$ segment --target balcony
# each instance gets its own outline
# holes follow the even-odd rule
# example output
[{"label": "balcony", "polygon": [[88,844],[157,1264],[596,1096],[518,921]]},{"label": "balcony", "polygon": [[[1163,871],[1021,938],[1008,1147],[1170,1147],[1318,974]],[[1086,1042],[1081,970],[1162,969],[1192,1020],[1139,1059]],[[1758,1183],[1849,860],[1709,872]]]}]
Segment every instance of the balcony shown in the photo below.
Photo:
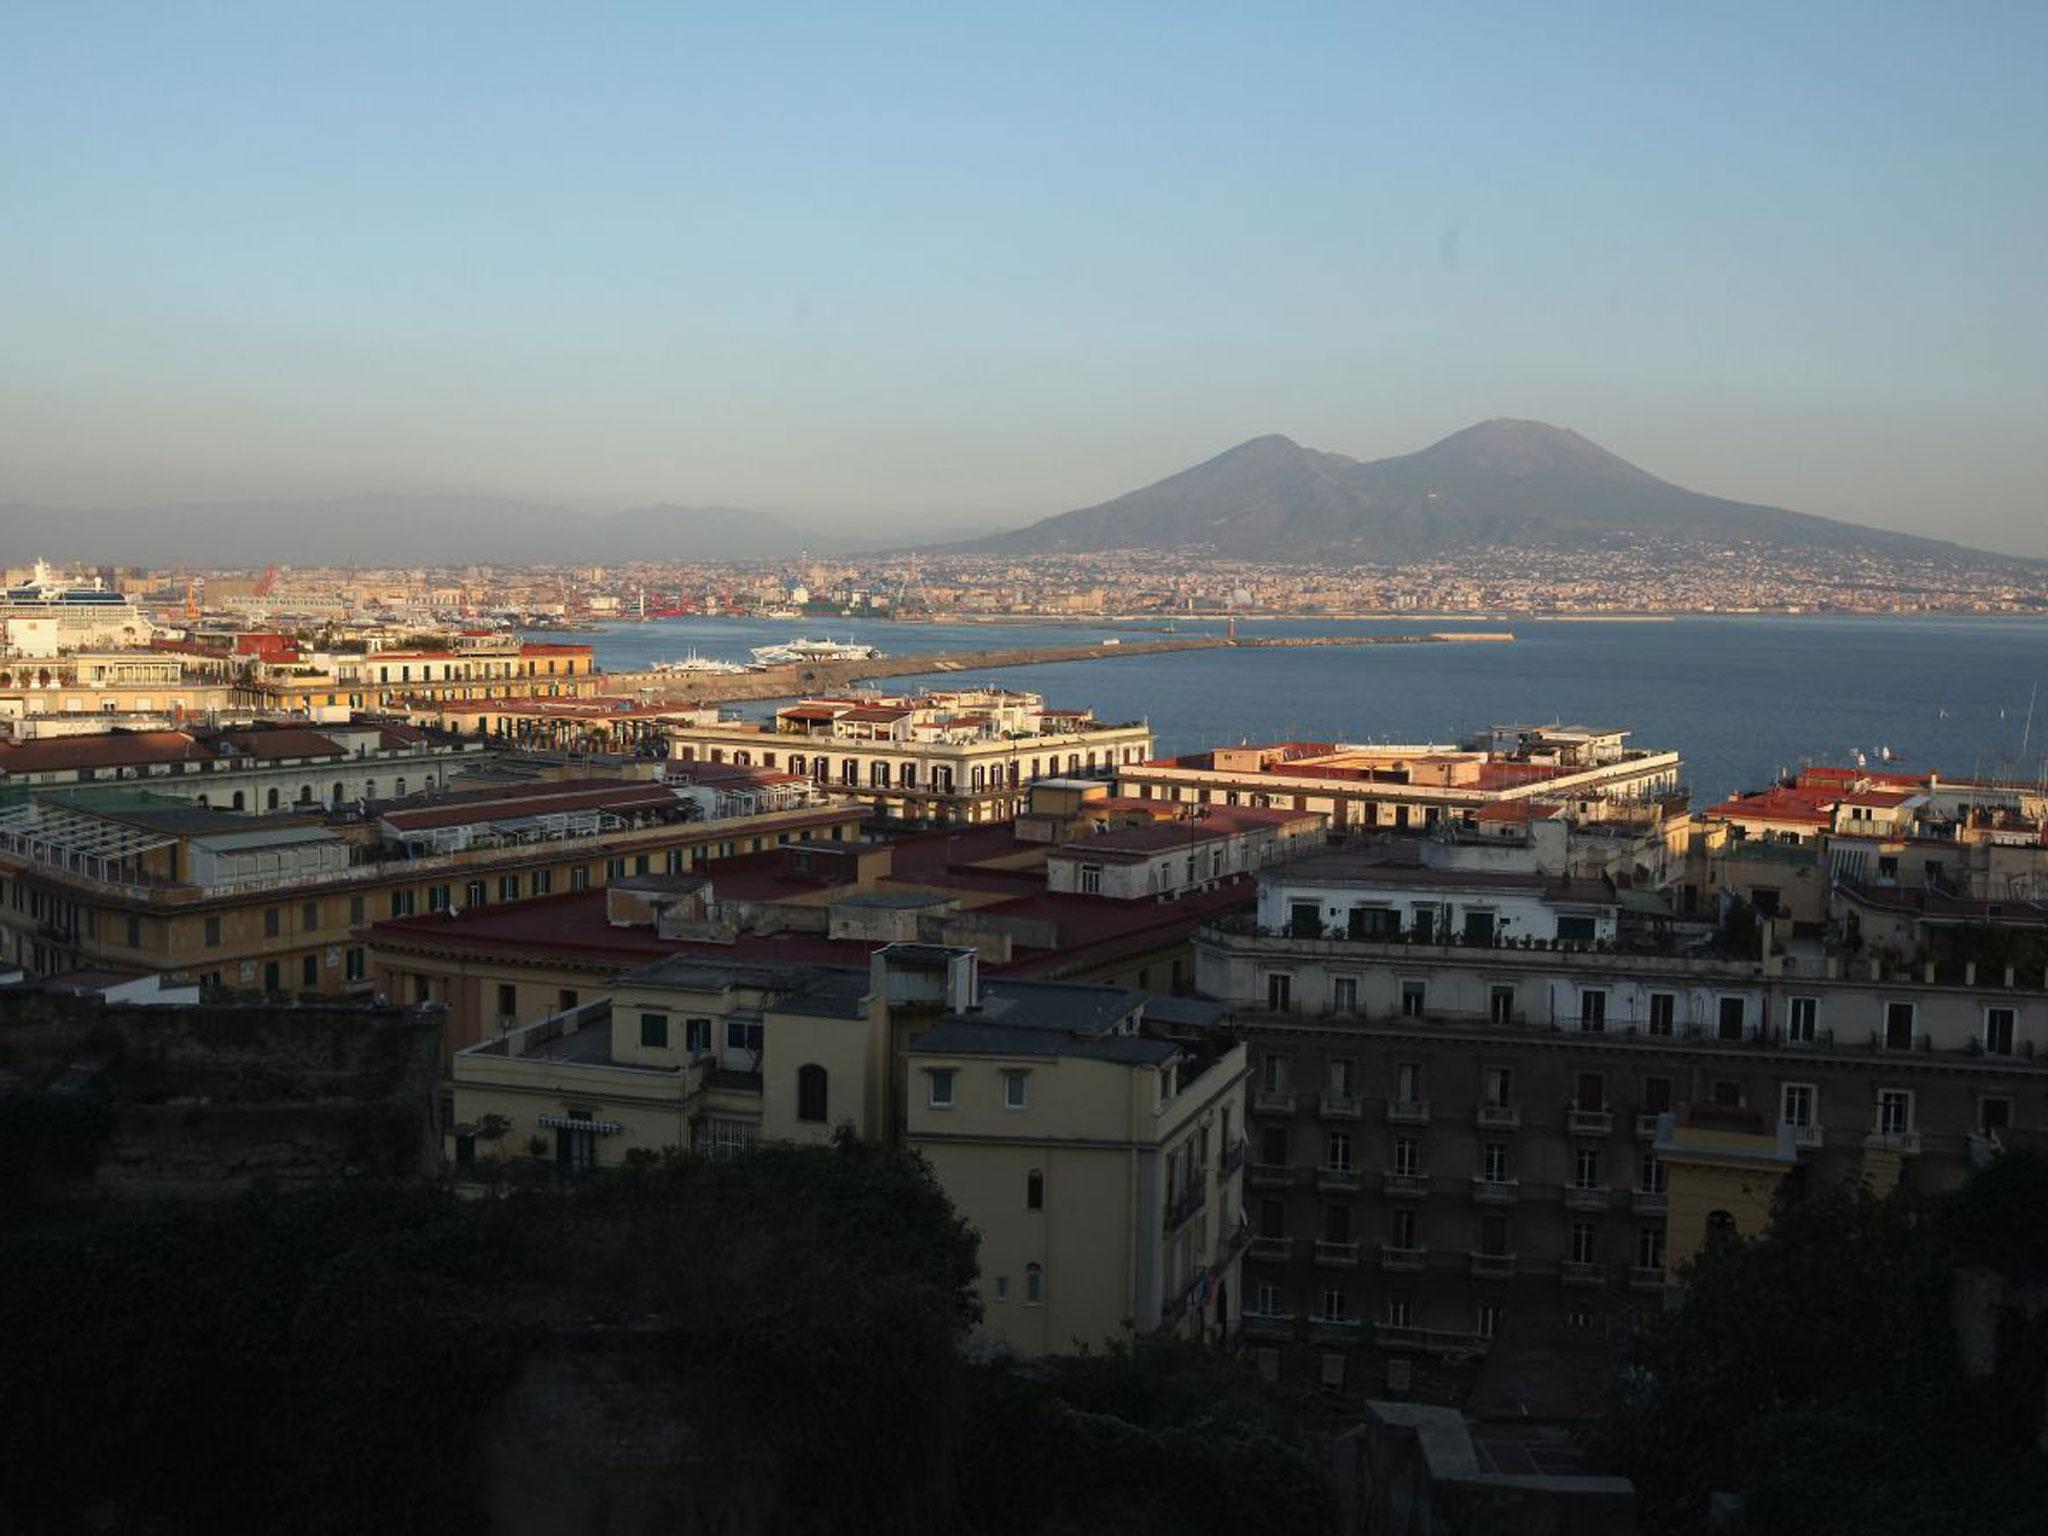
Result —
[{"label": "balcony", "polygon": [[1635,1116],[1635,1135],[1638,1140],[1654,1141],[1658,1134],[1661,1115],[1654,1113],[1646,1113]]},{"label": "balcony", "polygon": [[1253,1187],[1283,1189],[1292,1187],[1295,1182],[1295,1170],[1289,1165],[1254,1162],[1250,1165],[1247,1177]]},{"label": "balcony", "polygon": [[1292,1116],[1295,1109],[1295,1099],[1291,1090],[1276,1088],[1260,1087],[1253,1092],[1253,1108],[1255,1112],[1264,1115]]},{"label": "balcony", "polygon": [[1482,1104],[1477,1109],[1476,1116],[1477,1126],[1482,1129],[1517,1129],[1521,1123],[1520,1110],[1518,1106]]},{"label": "balcony", "polygon": [[1570,1211],[1596,1213],[1608,1211],[1612,1203],[1612,1193],[1608,1186],[1597,1184],[1592,1185],[1572,1183],[1565,1186],[1563,1196],[1564,1208]]},{"label": "balcony", "polygon": [[1326,1092],[1320,1096],[1320,1115],[1326,1119],[1355,1120],[1361,1119],[1361,1102],[1356,1096]]},{"label": "balcony", "polygon": [[1383,1191],[1386,1196],[1398,1198],[1420,1198],[1428,1193],[1429,1176],[1425,1173],[1386,1172],[1383,1176]]},{"label": "balcony", "polygon": [[1476,1204],[1509,1205],[1516,1203],[1519,1197],[1519,1181],[1515,1179],[1490,1179],[1476,1176],[1472,1181],[1472,1198]]},{"label": "balcony", "polygon": [[1246,1151],[1244,1141],[1237,1140],[1223,1150],[1219,1159],[1218,1174],[1219,1182],[1227,1179],[1243,1166],[1246,1159]]},{"label": "balcony", "polygon": [[1271,1337],[1290,1336],[1294,1330],[1295,1315],[1285,1312],[1260,1312],[1248,1310],[1241,1314],[1240,1325],[1245,1332]]},{"label": "balcony", "polygon": [[1566,1119],[1568,1132],[1573,1135],[1606,1136],[1612,1134],[1613,1120],[1613,1111],[1575,1108],[1567,1108]]},{"label": "balcony", "polygon": [[1560,1267],[1561,1280],[1566,1286],[1598,1288],[1605,1283],[1606,1271],[1604,1266],[1596,1263],[1576,1261],[1564,1261]]},{"label": "balcony", "polygon": [[1316,1169],[1315,1180],[1316,1189],[1322,1193],[1341,1194],[1355,1193],[1360,1190],[1362,1182],[1359,1171],[1351,1167],[1326,1167]]},{"label": "balcony", "polygon": [[1475,1252],[1471,1253],[1471,1273],[1475,1279],[1508,1279],[1516,1273],[1517,1257],[1514,1253],[1501,1254]]},{"label": "balcony", "polygon": [[1391,1124],[1427,1125],[1430,1121],[1430,1105],[1428,1101],[1398,1101],[1390,1100],[1386,1107],[1386,1121]]},{"label": "balcony", "polygon": [[1921,1148],[1921,1132],[1908,1131],[1877,1131],[1865,1136],[1862,1144],[1865,1151],[1883,1151],[1905,1156],[1919,1155]]},{"label": "balcony", "polygon": [[1311,1331],[1320,1334],[1345,1334],[1354,1335],[1362,1332],[1364,1325],[1364,1319],[1356,1317],[1334,1316],[1316,1316],[1311,1318]]},{"label": "balcony", "polygon": [[1314,1260],[1319,1265],[1331,1267],[1352,1267],[1358,1265],[1360,1254],[1360,1245],[1355,1242],[1346,1242],[1318,1239],[1314,1247]]},{"label": "balcony", "polygon": [[1397,1324],[1375,1323],[1374,1342],[1383,1349],[1445,1354],[1484,1351],[1491,1342],[1485,1335],[1425,1329]]},{"label": "balcony", "polygon": [[1381,1251],[1382,1269],[1390,1272],[1421,1273],[1426,1267],[1428,1250],[1420,1248],[1404,1248],[1383,1244]]},{"label": "balcony", "polygon": [[1293,1239],[1283,1236],[1258,1235],[1251,1238],[1247,1250],[1247,1256],[1254,1261],[1265,1262],[1286,1262],[1292,1257]]},{"label": "balcony", "polygon": [[1629,1285],[1631,1290],[1642,1292],[1662,1292],[1666,1287],[1665,1271],[1660,1267],[1649,1267],[1637,1266],[1630,1269]]},{"label": "balcony", "polygon": [[1655,1190],[1637,1189],[1631,1191],[1630,1205],[1632,1214],[1639,1217],[1660,1216],[1667,1212],[1668,1196],[1665,1190],[1660,1188]]},{"label": "balcony", "polygon": [[1795,1145],[1800,1148],[1809,1150],[1822,1148],[1823,1142],[1823,1128],[1816,1124],[1792,1127]]}]

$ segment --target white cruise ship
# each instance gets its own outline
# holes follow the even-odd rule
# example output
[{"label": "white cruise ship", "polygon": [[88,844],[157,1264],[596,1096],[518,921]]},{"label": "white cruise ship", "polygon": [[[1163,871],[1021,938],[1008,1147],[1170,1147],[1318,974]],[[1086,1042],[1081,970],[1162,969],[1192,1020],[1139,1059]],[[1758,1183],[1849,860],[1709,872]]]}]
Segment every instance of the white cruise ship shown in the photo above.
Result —
[{"label": "white cruise ship", "polygon": [[129,597],[108,587],[97,577],[79,580],[59,578],[44,560],[36,561],[29,582],[0,589],[0,621],[54,619],[58,644],[67,649],[93,645],[136,645],[146,643],[156,627]]},{"label": "white cruise ship", "polygon": [[787,643],[754,648],[751,653],[754,660],[763,666],[781,665],[806,662],[863,661],[881,659],[883,654],[877,647],[863,643],[799,638]]}]

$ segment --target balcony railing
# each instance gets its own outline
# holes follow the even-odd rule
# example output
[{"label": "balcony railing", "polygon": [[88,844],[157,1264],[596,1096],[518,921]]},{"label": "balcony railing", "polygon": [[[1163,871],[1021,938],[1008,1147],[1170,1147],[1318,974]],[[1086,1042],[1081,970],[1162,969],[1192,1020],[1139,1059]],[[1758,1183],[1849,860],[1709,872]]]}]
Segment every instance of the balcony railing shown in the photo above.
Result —
[{"label": "balcony railing", "polygon": [[1384,1244],[1381,1249],[1381,1264],[1385,1271],[1415,1273],[1425,1270],[1427,1262],[1427,1250],[1420,1248],[1407,1248]]},{"label": "balcony railing", "polygon": [[1408,1101],[1390,1100],[1386,1107],[1386,1121],[1393,1124],[1428,1124],[1430,1120],[1430,1105],[1428,1101]]},{"label": "balcony railing", "polygon": [[1498,1254],[1474,1251],[1470,1254],[1472,1275],[1476,1278],[1510,1278],[1516,1273],[1517,1257],[1514,1253]]},{"label": "balcony railing", "polygon": [[1357,1120],[1361,1118],[1361,1102],[1356,1096],[1325,1091],[1320,1097],[1320,1113],[1323,1118],[1332,1119]]},{"label": "balcony railing", "polygon": [[1472,1198],[1476,1203],[1505,1205],[1517,1203],[1519,1196],[1519,1181],[1515,1179],[1491,1179],[1480,1176],[1472,1179]]},{"label": "balcony railing", "polygon": [[1269,1336],[1288,1334],[1293,1331],[1295,1316],[1288,1312],[1266,1312],[1247,1310],[1241,1314],[1240,1323],[1245,1330]]},{"label": "balcony railing", "polygon": [[1312,1331],[1352,1333],[1361,1332],[1364,1326],[1364,1319],[1353,1316],[1318,1315],[1310,1318]]},{"label": "balcony railing", "polygon": [[1823,1129],[1818,1123],[1793,1127],[1795,1146],[1804,1149],[1817,1149],[1823,1146]]},{"label": "balcony railing", "polygon": [[1921,1150],[1921,1133],[1914,1131],[1877,1131],[1865,1136],[1863,1146],[1865,1150],[1893,1152],[1905,1156],[1917,1155]]},{"label": "balcony railing", "polygon": [[1387,1323],[1375,1323],[1374,1328],[1375,1342],[1380,1348],[1436,1353],[1484,1352],[1491,1342],[1487,1336],[1475,1333],[1441,1331]]},{"label": "balcony railing", "polygon": [[1315,1183],[1318,1190],[1325,1193],[1356,1193],[1361,1187],[1362,1182],[1360,1173],[1356,1168],[1326,1166],[1316,1170]]},{"label": "balcony railing", "polygon": [[1205,1170],[1196,1170],[1193,1181],[1188,1189],[1168,1201],[1163,1216],[1163,1230],[1169,1234],[1177,1230],[1206,1206],[1206,1181]]},{"label": "balcony railing", "polygon": [[1664,1189],[1636,1189],[1631,1191],[1631,1213],[1637,1216],[1652,1216],[1665,1214],[1668,1204],[1668,1195]]},{"label": "balcony railing", "polygon": [[1612,1203],[1612,1193],[1608,1186],[1601,1184],[1586,1184],[1572,1183],[1565,1186],[1563,1199],[1566,1210],[1581,1212],[1603,1212],[1609,1209]]},{"label": "balcony railing", "polygon": [[1348,1242],[1319,1239],[1315,1242],[1314,1259],[1318,1265],[1337,1267],[1349,1267],[1358,1264],[1360,1245],[1356,1242]]},{"label": "balcony railing", "polygon": [[1564,1261],[1560,1267],[1561,1279],[1565,1285],[1577,1287],[1598,1287],[1605,1283],[1606,1268],[1598,1263],[1577,1261]]},{"label": "balcony railing", "polygon": [[1285,1262],[1291,1258],[1293,1250],[1293,1239],[1283,1236],[1256,1235],[1251,1238],[1247,1250],[1247,1256],[1255,1261],[1266,1262]]},{"label": "balcony railing", "polygon": [[1266,1188],[1290,1188],[1295,1182],[1295,1169],[1289,1164],[1269,1164],[1255,1161],[1250,1165],[1247,1177],[1249,1183],[1255,1187]]},{"label": "balcony railing", "polygon": [[1608,1110],[1592,1110],[1573,1107],[1566,1110],[1567,1129],[1570,1134],[1603,1136],[1611,1134],[1613,1125],[1613,1112]]},{"label": "balcony railing", "polygon": [[1383,1176],[1383,1192],[1390,1197],[1422,1197],[1428,1192],[1429,1176],[1425,1173],[1387,1172]]},{"label": "balcony railing", "polygon": [[1654,1113],[1643,1113],[1635,1116],[1635,1134],[1637,1139],[1654,1141],[1658,1135],[1661,1115]]},{"label": "balcony railing", "polygon": [[1666,1288],[1665,1271],[1660,1267],[1649,1267],[1637,1266],[1631,1268],[1629,1283],[1631,1289],[1646,1292],[1654,1291],[1661,1292]]},{"label": "balcony railing", "polygon": [[1255,1090],[1253,1096],[1253,1107],[1256,1113],[1268,1115],[1293,1115],[1295,1108],[1295,1099],[1292,1090],[1262,1087]]},{"label": "balcony railing", "polygon": [[1482,1104],[1477,1107],[1476,1118],[1478,1127],[1482,1129],[1517,1129],[1521,1122],[1521,1112],[1518,1106],[1492,1104]]}]

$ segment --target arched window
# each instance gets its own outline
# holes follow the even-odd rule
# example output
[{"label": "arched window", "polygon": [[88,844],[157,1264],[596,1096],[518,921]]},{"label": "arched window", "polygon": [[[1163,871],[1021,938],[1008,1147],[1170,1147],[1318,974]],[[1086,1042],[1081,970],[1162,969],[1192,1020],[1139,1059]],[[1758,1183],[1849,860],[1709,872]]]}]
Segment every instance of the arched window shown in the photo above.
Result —
[{"label": "arched window", "polygon": [[1044,1176],[1041,1170],[1033,1169],[1027,1172],[1026,1202],[1027,1209],[1035,1211],[1043,1209],[1044,1191]]},{"label": "arched window", "polygon": [[1035,1262],[1026,1265],[1025,1276],[1025,1291],[1024,1300],[1026,1305],[1037,1305],[1042,1303],[1044,1287],[1042,1267]]},{"label": "arched window", "polygon": [[816,1064],[807,1064],[799,1068],[797,1075],[797,1120],[806,1122],[823,1123],[828,1119],[828,1075],[826,1069]]},{"label": "arched window", "polygon": [[805,755],[792,753],[789,758],[788,765],[789,772],[794,775],[804,775],[807,771],[807,760]]},{"label": "arched window", "polygon": [[1717,1209],[1710,1212],[1706,1219],[1706,1238],[1709,1244],[1732,1240],[1737,1234],[1735,1219],[1730,1212],[1724,1209]]},{"label": "arched window", "polygon": [[402,776],[396,780],[394,792],[396,797],[403,798],[406,794],[406,781]]},{"label": "arched window", "polygon": [[241,811],[245,809],[244,793],[238,790],[233,793],[232,802],[232,810]]},{"label": "arched window", "polygon": [[273,811],[279,808],[280,800],[279,790],[275,787],[271,787],[267,792],[266,803],[266,808]]},{"label": "arched window", "polygon": [[332,798],[331,803],[333,807],[338,809],[343,803],[345,796],[345,785],[343,781],[335,781],[332,787]]}]

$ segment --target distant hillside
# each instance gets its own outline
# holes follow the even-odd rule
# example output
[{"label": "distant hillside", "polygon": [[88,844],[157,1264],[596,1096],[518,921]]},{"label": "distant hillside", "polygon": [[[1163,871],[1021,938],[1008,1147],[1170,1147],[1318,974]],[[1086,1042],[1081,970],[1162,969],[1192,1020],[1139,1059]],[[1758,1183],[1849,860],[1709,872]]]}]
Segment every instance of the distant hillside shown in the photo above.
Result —
[{"label": "distant hillside", "polygon": [[721,507],[650,506],[597,517],[558,506],[483,497],[367,495],[337,499],[187,503],[125,509],[83,509],[0,502],[0,549],[16,565],[41,555],[59,563],[239,566],[272,563],[419,566],[468,564],[615,563],[636,560],[792,558],[805,546],[824,551],[830,542],[764,513]]},{"label": "distant hillside", "polygon": [[1413,454],[1367,462],[1309,449],[1277,434],[1255,438],[1203,463],[1110,501],[961,546],[967,550],[1014,554],[1202,545],[1236,558],[1399,559],[1475,544],[1552,549],[1629,539],[1759,543],[1784,547],[1939,558],[1991,558],[1961,546],[1693,492],[1663,481],[1565,428],[1503,418],[1474,425]]}]

